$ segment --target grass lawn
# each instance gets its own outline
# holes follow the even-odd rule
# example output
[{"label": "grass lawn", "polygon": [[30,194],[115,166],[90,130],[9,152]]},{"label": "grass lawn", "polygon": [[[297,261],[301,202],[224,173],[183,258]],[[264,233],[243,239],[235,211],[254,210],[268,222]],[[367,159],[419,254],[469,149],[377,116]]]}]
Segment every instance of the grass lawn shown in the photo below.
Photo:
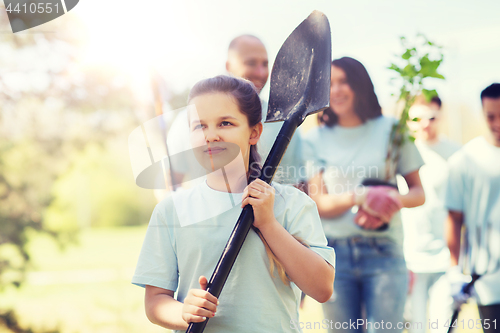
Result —
[{"label": "grass lawn", "polygon": [[[143,302],[144,290],[131,284],[130,282],[146,230],[146,226],[88,230],[81,232],[79,244],[70,246],[63,252],[46,236],[37,236],[31,243],[33,267],[28,276],[27,282],[19,289],[8,289],[0,295],[0,309],[14,308],[20,316],[22,324],[37,329],[51,329],[58,328],[63,333],[151,333],[168,331],[150,323],[145,316]],[[307,297],[300,319],[303,322],[321,322],[323,317],[320,304]],[[477,318],[477,309],[473,306],[468,306],[464,313],[464,319]],[[304,329],[304,332],[327,333],[324,329]],[[480,330],[459,330],[457,332],[480,332]]]},{"label": "grass lawn", "polygon": [[27,282],[18,290],[10,289],[0,297],[0,309],[12,306],[20,316],[23,324],[39,329],[49,329],[58,328],[65,333],[82,332],[80,333],[163,332],[167,331],[150,323],[145,316],[143,302],[144,292],[141,288],[133,286],[130,282],[146,229],[145,227],[124,227],[120,228],[87,230],[81,233],[79,244],[69,246],[63,253],[48,237],[42,236],[33,239],[31,246],[33,269],[28,275]]}]

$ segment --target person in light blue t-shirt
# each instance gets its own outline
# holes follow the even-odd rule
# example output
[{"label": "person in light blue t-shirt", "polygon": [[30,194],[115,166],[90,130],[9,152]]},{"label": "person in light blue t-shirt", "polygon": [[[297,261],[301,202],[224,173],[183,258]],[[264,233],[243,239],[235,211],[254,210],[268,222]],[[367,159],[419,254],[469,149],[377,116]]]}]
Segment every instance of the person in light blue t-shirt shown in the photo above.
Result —
[{"label": "person in light blue t-shirt", "polygon": [[[260,100],[252,85],[246,81],[226,76],[220,76],[197,83],[190,92],[188,113],[190,140],[198,162],[210,171],[205,181],[188,190],[176,191],[157,205],[152,215],[132,282],[146,289],[145,305],[148,318],[157,325],[180,332],[187,329],[189,323],[210,319],[204,332],[267,332],[300,331],[298,312],[301,290],[320,302],[328,301],[333,291],[335,256],[332,248],[328,247],[315,203],[306,194],[291,186],[276,184],[270,185],[257,178],[260,171],[256,145],[262,131]],[[242,209],[247,203],[252,206],[255,220],[218,300],[206,291],[209,276],[213,271]],[[256,179],[248,184],[248,179]]]},{"label": "person in light blue t-shirt", "polygon": [[[497,332],[500,328],[500,83],[495,83],[484,89],[481,95],[483,111],[490,133],[485,137],[478,137],[468,143],[449,159],[449,176],[446,195],[446,203],[449,213],[447,224],[447,238],[451,256],[452,271],[462,271],[464,267],[459,267],[461,231],[463,225],[466,232],[464,239],[466,243],[464,257],[460,258],[462,263],[467,262],[467,267],[471,274],[477,274],[481,276],[475,283],[472,294],[477,300],[483,328],[485,332]],[[460,293],[456,293],[454,297],[456,301],[464,300]]]},{"label": "person in light blue t-shirt", "polygon": [[[336,323],[329,332],[362,332],[363,325],[349,326],[344,323],[368,321],[368,333],[386,329],[392,332],[402,332],[403,312],[408,284],[408,276],[402,249],[403,233],[399,210],[403,207],[414,207],[424,203],[424,195],[418,172],[423,162],[414,144],[408,140],[402,145],[396,171],[405,178],[409,186],[409,193],[401,196],[394,188],[387,186],[376,186],[363,189],[358,187],[364,178],[377,178],[384,181],[386,158],[391,130],[396,120],[382,115],[372,82],[364,66],[355,59],[345,57],[332,61],[330,107],[320,117],[320,126],[307,133],[303,150],[311,173],[309,181],[309,195],[317,204],[329,245],[335,248],[337,257],[336,278],[333,298],[323,305],[325,318]],[[376,230],[388,223],[388,227],[385,231]],[[382,322],[386,323],[385,327],[380,326]],[[390,179],[394,184],[396,179]]]}]

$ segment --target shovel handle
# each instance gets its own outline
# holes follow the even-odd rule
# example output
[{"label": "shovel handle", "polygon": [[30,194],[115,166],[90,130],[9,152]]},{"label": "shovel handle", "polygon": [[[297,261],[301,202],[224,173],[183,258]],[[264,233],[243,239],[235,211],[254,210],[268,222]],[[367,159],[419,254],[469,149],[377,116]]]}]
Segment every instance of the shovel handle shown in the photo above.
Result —
[{"label": "shovel handle", "polygon": [[[476,281],[482,276],[474,273],[471,280],[463,289],[463,293],[469,294],[471,289]],[[458,319],[458,317],[460,310],[460,306],[454,310],[453,313],[450,323],[450,325],[447,332],[451,333],[455,327],[454,325],[453,327],[454,322]]]},{"label": "shovel handle", "polygon": [[270,184],[274,176],[284,154],[290,142],[293,132],[289,134],[285,132],[290,132],[287,125],[289,124],[285,123],[282,128],[282,129],[278,135],[276,140],[262,168],[260,177],[258,178]]},{"label": "shovel handle", "polygon": [[452,317],[450,322],[450,326],[448,328],[447,333],[451,333],[452,332],[454,327],[453,328],[453,323],[458,319],[459,309],[455,309],[453,312]]},{"label": "shovel handle", "polygon": [[[230,237],[227,243],[216,267],[207,286],[207,291],[211,294],[218,298],[226,281],[232,267],[235,261],[245,239],[253,223],[254,218],[253,214],[253,210],[251,206],[247,204],[243,209]],[[209,319],[208,318],[204,321],[199,323],[190,323],[186,333],[202,333]]]}]

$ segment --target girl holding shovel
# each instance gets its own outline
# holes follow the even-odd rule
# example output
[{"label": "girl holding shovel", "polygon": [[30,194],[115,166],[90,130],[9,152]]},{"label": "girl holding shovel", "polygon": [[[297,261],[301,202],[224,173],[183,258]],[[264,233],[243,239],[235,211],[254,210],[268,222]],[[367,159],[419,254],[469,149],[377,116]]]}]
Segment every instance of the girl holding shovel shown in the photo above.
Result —
[{"label": "girl holding shovel", "polygon": [[[191,145],[199,163],[208,170],[206,182],[184,191],[174,193],[158,204],[152,216],[132,283],[146,288],[145,305],[148,318],[155,324],[178,331],[186,330],[189,323],[211,319],[204,332],[273,332],[299,330],[298,313],[300,289],[320,302],[328,301],[332,292],[334,273],[334,252],[327,244],[316,207],[313,201],[294,187],[276,184],[270,185],[257,179],[248,184],[260,171],[256,146],[262,131],[260,100],[253,86],[246,80],[222,76],[198,82],[190,92],[188,114]],[[250,204],[254,212],[254,232],[250,231],[218,300],[207,291],[207,278],[213,270],[243,206]],[[206,214],[205,219],[199,220],[200,211],[209,212],[227,205],[227,209],[220,209],[218,214]]]},{"label": "girl holding shovel", "polygon": [[[394,187],[386,186],[359,187],[364,178],[376,178],[383,180],[385,162],[391,129],[396,120],[383,116],[370,78],[364,66],[355,59],[345,57],[332,61],[330,107],[320,115],[320,126],[310,131],[306,137],[305,158],[312,170],[309,186],[309,195],[317,204],[329,245],[335,248],[338,258],[337,277],[333,297],[323,305],[325,317],[337,324],[330,332],[361,332],[365,325],[369,332],[402,332],[403,312],[408,283],[407,271],[402,250],[403,232],[399,212],[402,207],[413,207],[421,205],[425,200],[418,172],[423,163],[414,143],[409,142],[401,147],[401,156],[397,164],[397,172],[404,176],[409,187],[409,193],[401,196]],[[359,322],[355,327],[344,323]],[[386,224],[386,230],[379,230]]]}]

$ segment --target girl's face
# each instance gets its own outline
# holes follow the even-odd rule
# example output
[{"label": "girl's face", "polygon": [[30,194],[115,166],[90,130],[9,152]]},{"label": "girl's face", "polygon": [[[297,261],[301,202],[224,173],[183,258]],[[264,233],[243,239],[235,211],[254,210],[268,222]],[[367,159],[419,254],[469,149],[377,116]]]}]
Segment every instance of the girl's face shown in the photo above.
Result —
[{"label": "girl's face", "polygon": [[338,67],[332,66],[331,73],[330,105],[333,111],[337,116],[341,117],[347,115],[355,115],[354,104],[355,94],[347,82],[347,78],[345,73],[342,69]]},{"label": "girl's face", "polygon": [[241,112],[238,107],[232,96],[224,93],[210,93],[198,96],[192,99],[190,105],[194,104],[196,108],[192,108],[189,113],[190,140],[196,157],[200,164],[208,170],[214,171],[228,164],[236,158],[240,152],[244,161],[246,169],[248,169],[250,146],[257,144],[259,138],[262,131],[262,124],[260,123],[250,128],[246,115]]}]

